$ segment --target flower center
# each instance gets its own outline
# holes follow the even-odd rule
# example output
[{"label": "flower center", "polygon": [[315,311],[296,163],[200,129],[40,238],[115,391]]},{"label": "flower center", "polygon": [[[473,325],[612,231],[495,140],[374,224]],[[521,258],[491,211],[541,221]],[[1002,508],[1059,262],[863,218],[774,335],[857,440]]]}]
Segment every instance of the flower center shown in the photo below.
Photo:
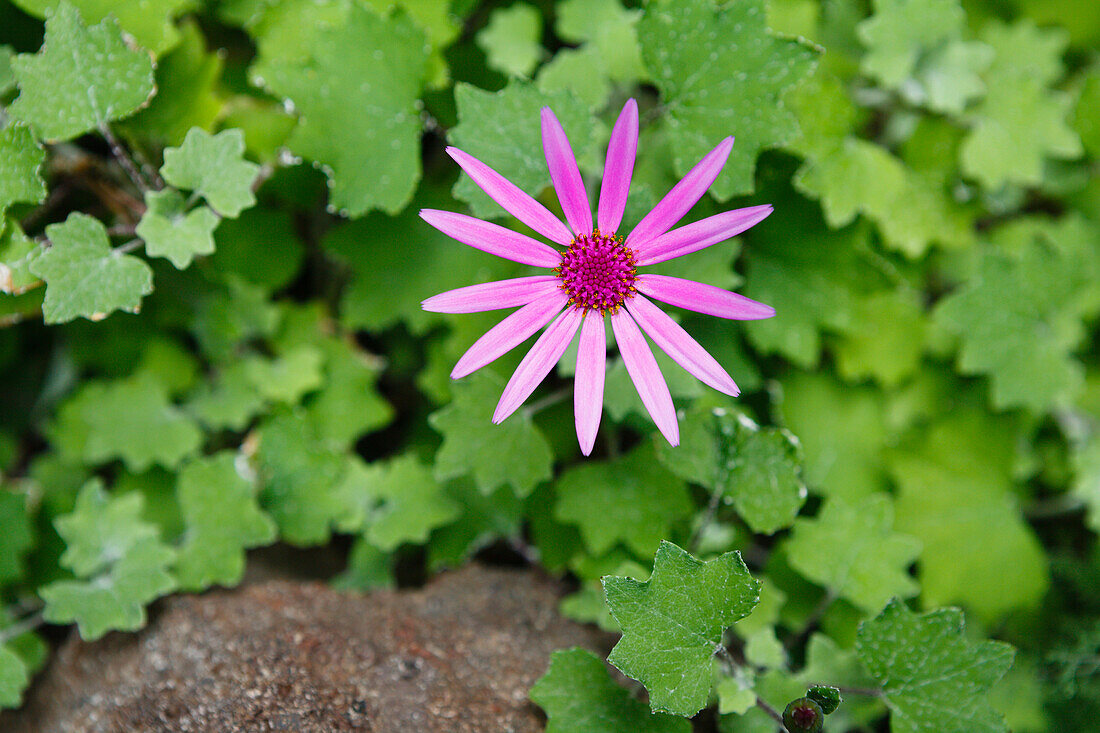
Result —
[{"label": "flower center", "polygon": [[576,237],[562,256],[562,262],[554,271],[562,283],[560,287],[569,295],[571,305],[580,308],[615,313],[620,305],[635,292],[636,269],[634,252],[625,245],[622,237],[602,234],[598,229],[591,233]]}]

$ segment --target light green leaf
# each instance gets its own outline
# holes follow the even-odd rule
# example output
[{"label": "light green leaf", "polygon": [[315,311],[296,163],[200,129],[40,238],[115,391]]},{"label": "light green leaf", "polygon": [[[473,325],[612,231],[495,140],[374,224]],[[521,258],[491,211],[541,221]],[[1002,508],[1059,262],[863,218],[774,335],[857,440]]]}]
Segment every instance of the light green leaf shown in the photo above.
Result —
[{"label": "light green leaf", "polygon": [[202,433],[194,421],[170,402],[167,389],[160,380],[148,374],[140,373],[132,377],[109,384],[97,397],[83,403],[83,418],[89,428],[83,456],[89,463],[100,463],[121,457],[129,470],[139,474],[155,464],[172,469],[187,456],[197,451],[202,444]]},{"label": "light green leaf", "polygon": [[224,130],[213,136],[201,128],[191,128],[181,147],[165,149],[161,173],[168,184],[200,194],[220,216],[235,218],[245,209],[254,205],[256,200],[251,188],[260,169],[257,164],[244,160],[245,145],[243,133],[239,129]]},{"label": "light green leaf", "polygon": [[886,703],[891,711],[890,728],[895,733],[1000,733],[1006,730],[1002,716],[981,698],[1011,667],[1014,651],[1010,645],[999,641],[972,642],[964,636],[962,612],[956,609],[942,609],[918,615],[908,610],[902,602],[894,601],[877,617],[860,625],[856,650],[863,665],[883,686]]},{"label": "light green leaf", "polygon": [[963,603],[986,622],[994,622],[1015,609],[1033,608],[1041,601],[1049,582],[1047,564],[1041,544],[1022,517],[1013,496],[1013,473],[1019,436],[1011,421],[996,418],[967,404],[957,404],[951,413],[932,425],[915,444],[889,454],[889,469],[900,491],[895,505],[897,530],[917,537],[924,544],[918,565],[923,605],[931,607],[949,603]]},{"label": "light green leaf", "polygon": [[784,103],[782,94],[812,71],[816,49],[806,41],[780,38],[767,30],[764,0],[748,0],[716,7],[713,0],[670,0],[648,4],[637,30],[644,58],[668,111],[664,119],[672,145],[675,171],[682,176],[725,137],[735,134],[737,141],[723,172],[710,190],[719,201],[752,191],[756,157],[764,149],[781,145],[799,133],[796,119]]},{"label": "light green leaf", "polygon": [[691,726],[689,721],[662,714],[653,714],[644,703],[633,698],[628,691],[611,678],[603,661],[591,652],[580,648],[555,651],[551,656],[548,670],[531,688],[530,699],[545,710],[548,718],[546,733],[619,733],[626,730],[635,733],[689,733]]},{"label": "light green leaf", "polygon": [[603,61],[598,51],[587,46],[580,49],[562,49],[546,64],[540,70],[536,80],[539,89],[545,93],[552,94],[559,91],[569,91],[595,111],[601,110],[605,105],[611,92],[611,84]]},{"label": "light green leaf", "polygon": [[0,217],[10,204],[19,202],[35,204],[41,202],[46,194],[46,186],[40,174],[40,170],[46,155],[45,151],[26,126],[18,123],[10,123],[0,130]]},{"label": "light green leaf", "polygon": [[12,59],[12,67],[19,82],[21,93],[9,109],[13,118],[28,123],[46,141],[66,140],[130,115],[145,104],[155,91],[152,59],[144,52],[127,48],[116,20],[108,19],[90,27],[84,25],[77,10],[66,1],[47,18],[45,40],[38,54],[21,54]]},{"label": "light green leaf", "polygon": [[363,533],[371,545],[385,552],[391,552],[404,543],[411,542],[420,544],[426,542],[431,531],[452,521],[461,514],[461,507],[445,492],[443,487],[433,476],[430,468],[421,463],[415,455],[410,453],[384,463],[364,464],[354,461],[345,485],[364,515]]},{"label": "light green leaf", "polygon": [[501,485],[510,485],[518,496],[527,496],[539,482],[550,479],[553,456],[550,446],[527,412],[521,409],[500,425],[494,425],[490,420],[502,389],[501,380],[490,373],[477,373],[454,383],[452,390],[454,398],[449,405],[431,414],[428,423],[443,436],[443,442],[436,454],[435,475],[438,480],[444,481],[466,475],[472,475],[479,489],[487,495]]},{"label": "light green leaf", "polygon": [[309,399],[306,407],[308,415],[320,437],[337,444],[350,444],[363,434],[387,425],[394,418],[394,408],[378,392],[377,383],[385,363],[379,358],[357,349],[347,340],[328,339],[318,344],[324,354],[325,378],[320,391]]},{"label": "light green leaf", "polygon": [[258,461],[263,483],[261,503],[278,525],[282,540],[301,546],[326,543],[330,537],[332,525],[343,518],[352,510],[342,484],[348,469],[349,457],[318,438],[305,416],[299,413],[280,413],[266,420],[260,427]]},{"label": "light green leaf", "polygon": [[372,545],[363,537],[359,536],[355,540],[349,553],[347,567],[341,574],[332,579],[331,586],[337,589],[364,592],[381,589],[393,589],[396,585],[393,566],[394,559],[392,554],[383,552]]},{"label": "light green leaf", "polygon": [[1026,19],[1010,26],[994,21],[987,25],[982,35],[984,41],[995,50],[995,59],[985,75],[987,95],[973,113],[973,125],[960,150],[960,162],[963,173],[977,180],[987,189],[995,190],[1007,183],[1034,185],[1042,182],[1044,163],[1048,158],[1076,158],[1083,152],[1080,138],[1067,122],[1073,99],[1068,94],[1047,88],[1061,77],[1063,71],[1061,57],[1068,42],[1068,34],[1061,28],[1040,29]]},{"label": "light green leaf", "polygon": [[210,381],[202,381],[190,396],[185,406],[186,410],[197,418],[209,429],[216,430],[226,428],[239,431],[243,429],[248,423],[263,407],[263,398],[256,389],[247,373],[247,365],[243,362],[234,362],[223,368]]},{"label": "light green leaf", "polygon": [[104,227],[97,219],[75,211],[64,223],[50,225],[45,230],[52,246],[30,263],[30,272],[46,281],[46,292],[43,310],[45,322],[49,324],[71,321],[79,316],[98,321],[116,310],[138,311],[143,297],[152,291],[152,271],[141,259],[112,250]]},{"label": "light green leaf", "polygon": [[648,74],[642,61],[636,26],[641,14],[641,10],[624,8],[618,0],[564,0],[555,7],[557,17],[556,26],[559,35],[566,40],[588,43],[582,48],[594,50],[605,66],[611,79],[622,82],[648,79]]},{"label": "light green leaf", "polygon": [[965,22],[965,13],[957,0],[874,0],[874,15],[858,25],[857,34],[868,50],[860,64],[864,73],[880,81],[889,88],[896,88],[913,75],[922,54],[959,34]]},{"label": "light green leaf", "polygon": [[146,193],[145,200],[147,208],[134,232],[146,242],[146,253],[152,256],[164,257],[170,260],[177,269],[186,269],[191,263],[195,256],[211,254],[215,249],[213,233],[219,222],[219,217],[207,206],[199,206],[187,212],[183,195],[171,188],[160,191],[150,191]]},{"label": "light green leaf", "polygon": [[30,272],[30,265],[43,249],[40,244],[26,235],[18,223],[12,220],[6,221],[0,218],[0,292],[12,295],[20,295],[41,285],[42,281]]},{"label": "light green leaf", "polygon": [[268,300],[269,294],[268,289],[250,283],[234,275],[226,275],[226,288],[216,290],[201,298],[196,305],[196,311],[191,327],[203,351],[218,362],[230,362],[236,354],[238,345],[247,339],[271,336],[279,324],[280,310]]},{"label": "light green leaf", "polygon": [[686,413],[680,421],[680,445],[674,449],[662,441],[657,441],[657,456],[663,465],[681,477],[722,494],[725,501],[731,503],[753,531],[768,534],[790,526],[808,494],[801,480],[801,451],[796,439],[784,430],[761,427],[743,415],[732,413],[722,408],[709,410],[695,409]]},{"label": "light green leaf", "polygon": [[54,624],[76,623],[82,638],[87,641],[95,640],[112,630],[133,631],[143,627],[146,621],[145,604],[176,589],[175,581],[167,571],[175,556],[172,550],[158,541],[149,539],[132,548],[130,552],[113,564],[109,572],[89,580],[56,581],[40,589],[39,594],[45,602],[44,616],[47,621]]},{"label": "light green leaf", "polygon": [[256,391],[268,400],[290,404],[297,404],[305,394],[315,390],[322,385],[324,378],[322,370],[323,356],[319,349],[309,345],[299,345],[272,360],[258,355],[248,358],[244,363],[245,374]]},{"label": "light green leaf", "polygon": [[961,114],[970,103],[984,95],[986,88],[980,76],[990,65],[994,56],[993,49],[984,43],[954,40],[931,54],[917,72],[917,83],[912,90],[903,86],[903,92],[913,103],[926,105],[934,111],[957,115]]},{"label": "light green leaf", "polygon": [[[525,506],[509,487],[501,487],[488,496],[480,492],[471,479],[461,479],[447,483],[445,489],[448,495],[461,509],[461,514],[457,520],[432,532],[428,549],[428,568],[434,573],[444,568],[461,566],[470,556],[501,538],[510,540],[521,536]],[[602,593],[599,601],[602,607]]]},{"label": "light green leaf", "polygon": [[177,493],[186,528],[174,568],[180,587],[185,590],[198,591],[213,585],[233,586],[240,582],[245,566],[245,549],[274,542],[276,535],[276,525],[258,506],[253,485],[241,475],[236,466],[238,455],[230,451],[223,451],[215,455],[188,463],[179,473]]},{"label": "light green leaf", "polygon": [[[655,551],[662,539],[670,536],[671,528],[688,517],[694,508],[685,486],[675,475],[656,465],[652,444],[645,443],[624,457],[610,461],[585,463],[567,469],[556,482],[557,501],[553,516],[560,521],[578,526],[585,543],[594,555],[602,555],[620,542],[641,556],[647,556]],[[607,521],[613,515],[616,521]]]},{"label": "light green leaf", "polygon": [[[179,35],[173,21],[182,13],[194,8],[196,0],[141,0],[137,2],[113,0],[70,0],[89,23],[101,21],[109,15],[117,19],[118,25],[138,43],[153,52],[157,56],[176,45]],[[48,17],[59,5],[63,7],[69,2],[54,0],[14,0],[22,9],[38,17]]]},{"label": "light green leaf", "polygon": [[852,329],[837,337],[835,347],[838,373],[847,380],[856,381],[871,377],[887,388],[896,386],[917,371],[925,346],[927,326],[918,291],[900,288],[892,291],[880,291],[854,301]]},{"label": "light green leaf", "polygon": [[0,708],[18,708],[22,703],[22,696],[30,681],[30,672],[22,658],[6,646],[0,646]]},{"label": "light green leaf", "polygon": [[759,599],[760,582],[752,578],[738,552],[730,552],[706,562],[701,562],[674,544],[662,542],[655,556],[652,577],[646,582],[613,576],[603,578],[606,597],[613,616],[623,630],[623,635],[607,659],[625,674],[646,684],[652,709],[690,717],[707,705],[714,678],[713,657],[722,640],[724,630],[751,612]]},{"label": "light green leaf", "polygon": [[541,41],[542,31],[542,18],[538,9],[530,5],[518,3],[509,7],[492,10],[487,26],[476,34],[477,45],[485,52],[488,66],[510,76],[528,77],[541,60],[543,49]]},{"label": "light green leaf", "polygon": [[916,560],[921,550],[921,543],[912,537],[896,533],[893,529],[893,507],[888,495],[875,494],[860,501],[857,506],[837,497],[830,498],[815,519],[797,519],[792,535],[785,544],[786,557],[791,566],[808,579],[827,588],[830,594],[847,600],[869,613],[877,613],[894,596],[906,597],[915,595],[920,588],[908,573],[908,566]]},{"label": "light green leaf", "polygon": [[0,44],[0,95],[4,95],[16,86],[16,79],[13,71],[11,67],[11,61],[15,54],[14,50],[8,45],[4,44]]},{"label": "light green leaf", "polygon": [[330,180],[330,207],[353,217],[376,208],[395,214],[407,204],[420,177],[420,120],[416,109],[428,55],[423,33],[403,13],[384,19],[355,2],[334,10],[339,20],[327,23],[304,21],[292,13],[284,16],[282,25],[264,32],[270,34],[284,33],[295,39],[293,47],[261,39],[259,60],[251,67],[251,79],[275,95],[290,99],[299,114],[299,122],[288,142],[289,149],[323,167]]},{"label": "light green leaf", "polygon": [[[485,163],[526,192],[536,195],[550,183],[549,172],[543,155],[539,116],[541,107],[550,106],[561,123],[582,166],[596,155],[597,129],[598,122],[591,117],[585,104],[566,91],[541,92],[531,83],[513,79],[505,88],[495,92],[488,92],[464,83],[456,85],[455,94],[459,123],[448,131],[448,140],[454,145]],[[503,210],[485,194],[463,173],[453,188],[454,197],[469,203],[473,215],[483,218],[498,218],[504,215]]]}]

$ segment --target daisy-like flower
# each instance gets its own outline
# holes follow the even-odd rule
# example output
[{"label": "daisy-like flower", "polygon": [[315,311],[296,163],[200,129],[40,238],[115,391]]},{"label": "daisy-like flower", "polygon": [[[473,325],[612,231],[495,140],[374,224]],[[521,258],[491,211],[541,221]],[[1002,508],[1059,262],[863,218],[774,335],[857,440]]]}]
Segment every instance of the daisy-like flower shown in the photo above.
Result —
[{"label": "daisy-like flower", "polygon": [[601,420],[606,360],[605,318],[609,319],[620,355],[646,409],[670,445],[679,445],[679,432],[672,398],[643,332],[681,366],[704,383],[733,397],[740,393],[733,379],[686,331],[648,299],[723,318],[743,320],[773,317],[774,308],[716,287],[676,277],[638,272],[638,268],[662,262],[725,241],[753,226],[773,211],[769,204],[725,212],[676,229],[671,229],[709,189],[727,160],[734,141],[729,136],[699,162],[625,237],[618,233],[630,187],[638,141],[638,108],[633,98],[625,104],[610,137],[595,224],[585,186],[565,132],[549,107],[541,110],[542,139],[547,163],[568,227],[540,203],[479,160],[453,147],[446,151],[480,187],[509,213],[549,240],[566,248],[564,252],[520,233],[463,214],[429,209],[419,212],[424,221],[460,242],[519,263],[551,269],[551,274],[511,279],[459,288],[429,298],[422,303],[424,310],[447,313],[467,313],[522,306],[478,339],[458,361],[450,376],[459,379],[490,363],[548,325],[508,381],[493,416],[493,423],[503,422],[534,391],[580,331],[575,377],[574,408],[578,441],[585,456],[591,452]]}]

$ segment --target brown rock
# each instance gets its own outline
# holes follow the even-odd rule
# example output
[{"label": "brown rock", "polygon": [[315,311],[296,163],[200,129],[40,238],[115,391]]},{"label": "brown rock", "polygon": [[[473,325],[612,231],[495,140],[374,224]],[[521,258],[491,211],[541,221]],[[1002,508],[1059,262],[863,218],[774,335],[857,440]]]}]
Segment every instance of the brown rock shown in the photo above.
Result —
[{"label": "brown rock", "polygon": [[337,592],[319,583],[272,582],[236,590],[170,598],[147,628],[136,634],[113,634],[93,644],[70,637],[35,686],[24,709],[3,727],[16,733],[46,733],[52,731],[368,731],[372,733],[541,731],[541,715],[527,700],[528,689],[545,670],[552,650],[577,644],[607,652],[606,637],[562,618],[556,612],[559,590],[553,582],[532,573],[472,566],[440,576],[421,590],[358,595]]}]

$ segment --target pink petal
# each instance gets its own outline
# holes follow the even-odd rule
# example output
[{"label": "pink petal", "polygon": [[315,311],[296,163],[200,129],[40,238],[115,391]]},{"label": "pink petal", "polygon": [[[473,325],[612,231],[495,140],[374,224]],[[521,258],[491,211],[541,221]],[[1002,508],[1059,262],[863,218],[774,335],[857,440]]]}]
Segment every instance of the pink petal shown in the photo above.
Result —
[{"label": "pink petal", "polygon": [[467,313],[487,311],[525,305],[535,300],[559,289],[560,281],[555,276],[532,276],[485,283],[459,288],[436,295],[422,301],[422,308],[427,311],[443,313]]},{"label": "pink petal", "polygon": [[460,242],[501,257],[525,264],[546,267],[556,267],[561,261],[561,254],[552,247],[519,233],[491,223],[464,214],[423,208],[420,212],[421,218],[440,231]]},{"label": "pink petal", "polygon": [[557,363],[572,340],[581,322],[583,311],[577,308],[570,308],[561,314],[540,337],[525,356],[510,379],[504,390],[492,419],[493,423],[498,424],[504,420],[519,407],[542,381],[551,368]]},{"label": "pink petal", "polygon": [[612,327],[619,350],[629,374],[644,405],[660,431],[673,447],[679,444],[679,434],[674,405],[669,390],[652,353],[637,325],[626,310],[620,310],[611,316]]},{"label": "pink petal", "polygon": [[734,137],[727,137],[698,163],[671,190],[642,220],[627,237],[626,244],[635,249],[643,247],[652,240],[666,232],[690,210],[706,192],[720,173],[732,149]]},{"label": "pink petal", "polygon": [[637,290],[651,297],[669,304],[698,312],[723,318],[739,320],[752,320],[769,318],[775,315],[774,308],[741,295],[713,286],[675,277],[647,273],[639,276],[636,282]]},{"label": "pink petal", "polygon": [[606,359],[606,340],[603,314],[596,312],[589,312],[584,321],[580,335],[574,386],[574,409],[577,434],[582,453],[587,457],[591,453],[600,423],[602,414]]},{"label": "pink petal", "polygon": [[465,376],[490,363],[528,338],[548,323],[568,304],[568,296],[560,290],[536,300],[508,316],[478,339],[463,355],[456,364],[451,373],[452,378],[457,379]]},{"label": "pink petal", "polygon": [[543,107],[541,111],[541,123],[544,152],[553,184],[567,221],[576,234],[588,234],[593,230],[591,210],[586,190],[577,165],[576,159],[565,133],[555,115],[549,107]]},{"label": "pink petal", "polygon": [[532,229],[553,241],[566,246],[574,239],[567,227],[545,207],[503,176],[472,156],[454,147],[449,147],[445,150],[463,169],[482,190],[507,211]]},{"label": "pink petal", "polygon": [[627,100],[612,131],[607,151],[597,215],[598,229],[607,234],[614,234],[620,226],[628,196],[636,154],[638,139],[638,109],[636,101],[632,98]]},{"label": "pink petal", "polygon": [[729,211],[709,217],[666,233],[635,249],[639,267],[654,264],[694,252],[727,240],[755,225],[772,213],[773,209],[772,205],[762,205]]},{"label": "pink petal", "polygon": [[701,346],[676,322],[647,299],[640,295],[636,295],[625,302],[626,308],[649,337],[668,355],[690,373],[704,383],[728,395],[736,396],[740,393],[734,381],[711,355]]}]

